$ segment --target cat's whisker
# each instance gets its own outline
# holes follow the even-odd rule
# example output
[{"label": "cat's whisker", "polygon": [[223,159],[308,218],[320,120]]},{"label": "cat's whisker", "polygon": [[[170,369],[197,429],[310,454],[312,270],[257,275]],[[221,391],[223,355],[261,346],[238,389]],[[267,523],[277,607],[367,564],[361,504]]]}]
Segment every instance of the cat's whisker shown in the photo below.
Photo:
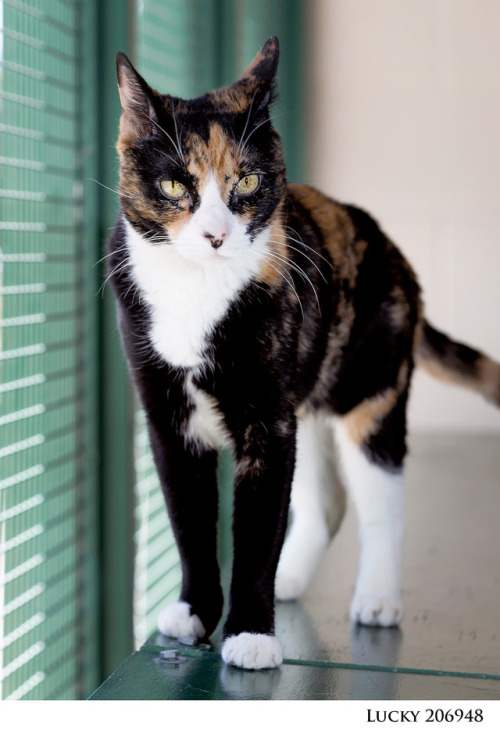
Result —
[{"label": "cat's whisker", "polygon": [[301,276],[304,281],[308,282],[314,294],[319,309],[321,312],[320,305],[318,295],[313,283],[309,277],[302,268],[290,259],[284,256],[273,253],[274,256],[289,264],[289,266],[293,269]]},{"label": "cat's whisker", "polygon": [[155,120],[150,116],[148,116],[149,120],[155,125],[157,126],[160,131],[164,133],[165,136],[169,139],[173,146],[180,159],[181,165],[185,164],[183,157],[176,144],[172,138],[166,130]]},{"label": "cat's whisker", "polygon": [[135,296],[139,294],[139,303],[141,299],[140,296],[140,290],[137,286],[133,281],[127,290],[125,296],[126,299],[133,287],[135,290],[133,301],[132,301],[134,305],[135,302]]},{"label": "cat's whisker", "polygon": [[[292,246],[289,242],[289,237],[287,237],[287,242],[279,242],[275,240],[268,240],[270,241],[274,241],[274,243],[279,245],[284,243],[286,247],[300,254],[310,261],[326,284],[328,282],[321,270],[315,262],[306,254],[297,248]],[[277,235],[273,233],[273,236],[283,236],[278,234]]]},{"label": "cat's whisker", "polygon": [[163,242],[163,241],[167,242],[169,241],[166,237],[165,235],[157,233],[156,233],[149,236],[145,234],[145,238],[147,241],[154,242]]},{"label": "cat's whisker", "polygon": [[169,160],[176,166],[179,164],[177,160],[163,150],[155,147],[152,149],[164,158],[166,158]]},{"label": "cat's whisker", "polygon": [[296,234],[299,238],[297,239],[287,234],[283,234],[283,235],[278,232],[276,236],[285,237],[290,240],[302,246],[306,249],[310,251],[323,260],[329,267],[333,269],[333,265],[331,261],[315,249],[309,245],[308,245],[301,239],[299,234],[293,228],[286,225],[282,225],[282,229],[288,229]]},{"label": "cat's whisker", "polygon": [[119,190],[113,189],[97,180],[92,178],[87,178],[87,180],[93,182],[110,191],[118,195],[123,197],[132,199],[136,199],[136,196],[128,195],[121,192]]},{"label": "cat's whisker", "polygon": [[244,150],[251,136],[263,125],[267,123],[271,123],[275,119],[280,116],[288,113],[282,112],[268,117],[251,130],[240,149]]},{"label": "cat's whisker", "polygon": [[177,150],[179,155],[185,166],[185,161],[184,157],[182,153],[182,147],[180,142],[178,129],[175,112],[175,105],[173,99],[172,102],[172,112],[174,123],[175,132],[177,143]]},{"label": "cat's whisker", "polygon": [[[283,254],[276,252],[272,249],[268,249],[267,252],[274,257],[286,263],[296,271],[302,278],[310,283],[313,288],[312,282],[303,269],[296,263],[290,258]],[[268,244],[276,244],[280,245],[281,244],[272,240],[268,240]]]},{"label": "cat's whisker", "polygon": [[161,247],[172,248],[173,246],[172,242],[169,240],[164,238],[152,239],[154,238],[149,238],[146,240],[156,247]]},{"label": "cat's whisker", "polygon": [[151,230],[144,234],[145,238],[149,239],[153,239],[164,238],[167,236],[166,232],[162,231],[158,231],[154,232]]},{"label": "cat's whisker", "polygon": [[305,282],[308,282],[312,289],[317,303],[319,312],[321,313],[321,309],[319,299],[315,288],[312,282],[308,276],[301,267],[294,262],[290,259],[271,250],[265,250],[268,254],[281,262],[289,266],[300,275]]},{"label": "cat's whisker", "polygon": [[[330,268],[334,268],[331,262],[320,253],[312,247],[304,243],[301,238],[297,239],[287,234],[282,234],[279,232],[279,228],[272,224],[271,225],[267,224],[255,230],[254,234],[256,235],[268,229],[271,229],[273,237],[280,237],[287,240],[281,244],[286,244],[289,248],[301,254],[308,259],[318,271],[325,282],[327,282],[327,280],[319,268],[310,257],[300,250],[295,248],[289,244],[290,240],[302,246],[306,249],[310,251],[325,262]],[[295,230],[287,225],[281,225],[281,228],[285,229],[289,229],[299,236]]]},{"label": "cat's whisker", "polygon": [[[271,254],[276,257],[279,257],[290,264],[290,266],[297,270],[301,274],[304,279],[307,279],[314,291],[314,287],[312,282],[305,271],[301,267],[301,266],[289,257],[282,253],[283,252],[278,253],[273,250],[269,249],[262,250],[254,246],[255,251],[265,251]],[[284,243],[271,239],[267,240],[267,244],[275,244],[282,247]],[[292,247],[289,248],[295,251],[304,256],[318,269],[315,264],[308,256]],[[320,275],[324,278],[322,273],[319,270]]]},{"label": "cat's whisker", "polygon": [[101,294],[102,297],[104,297],[104,293],[105,287],[111,278],[119,274],[125,270],[129,265],[129,260],[128,259],[121,261],[113,268],[104,281],[98,290],[97,295]]},{"label": "cat's whisker", "polygon": [[287,283],[294,293],[296,297],[298,303],[302,314],[302,320],[304,321],[305,317],[301,301],[299,296],[293,284],[293,282],[284,275],[282,270],[277,265],[273,265],[269,259],[265,256],[263,256],[263,260],[282,277],[283,280]]},{"label": "cat's whisker", "polygon": [[109,258],[115,255],[124,251],[128,251],[128,245],[124,245],[124,246],[118,248],[106,254],[92,265],[93,268],[97,267],[100,263]]},{"label": "cat's whisker", "polygon": [[100,288],[98,292],[103,290],[108,281],[115,275],[119,273],[124,270],[129,263],[128,259],[124,260],[120,260],[112,269],[108,274]]},{"label": "cat's whisker", "polygon": [[253,95],[250,105],[243,132],[240,139],[237,149],[237,154],[239,154],[241,150],[242,143],[246,133],[250,118],[255,98],[257,92],[257,88]]},{"label": "cat's whisker", "polygon": [[[293,241],[294,241],[303,246],[307,249],[311,250],[320,257],[323,255],[319,252],[313,247],[305,243],[301,236],[294,228],[287,224],[282,223],[280,226],[283,230],[287,230],[293,233],[296,237],[292,237],[288,234],[280,235],[281,236],[285,236],[289,237]],[[327,258],[326,260],[328,263],[329,261]]]},{"label": "cat's whisker", "polygon": [[[281,256],[269,249],[259,249],[254,250],[261,254],[263,258],[268,264],[272,266],[269,258],[273,258],[277,262],[283,265],[288,265],[298,273],[303,279],[308,281],[314,291],[317,299],[316,292],[310,280],[300,267],[287,258]],[[293,284],[293,280],[285,279],[293,290],[300,304],[301,302],[297,292]],[[282,273],[281,267],[278,272]],[[280,267],[277,264],[276,267]],[[302,311],[302,304],[301,309]]]}]

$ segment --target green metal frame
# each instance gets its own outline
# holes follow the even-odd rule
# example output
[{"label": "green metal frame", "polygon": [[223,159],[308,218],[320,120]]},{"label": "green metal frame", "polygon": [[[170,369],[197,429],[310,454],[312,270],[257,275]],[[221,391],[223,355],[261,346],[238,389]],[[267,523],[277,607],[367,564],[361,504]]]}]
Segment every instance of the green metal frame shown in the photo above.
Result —
[{"label": "green metal frame", "polygon": [[[99,362],[98,341],[94,336],[96,324],[99,320],[99,304],[95,295],[99,288],[99,277],[95,264],[99,257],[96,239],[99,193],[96,186],[90,182],[97,177],[98,156],[97,141],[97,91],[95,83],[96,69],[96,45],[95,41],[96,7],[94,3],[85,2],[79,4],[78,21],[80,36],[78,60],[80,67],[79,114],[81,121],[79,145],[80,175],[83,184],[81,236],[86,277],[81,307],[82,319],[82,332],[81,345],[85,344],[86,353],[80,356],[85,365],[84,382],[81,387],[86,397],[87,415],[99,415]],[[96,581],[100,576],[98,556],[99,534],[99,431],[95,421],[85,420],[80,460],[87,500],[81,502],[86,509],[82,522],[82,530],[78,534],[80,538],[79,554],[86,555],[86,563],[81,565],[85,576],[80,584],[88,590],[81,600],[81,649],[85,639],[99,639],[99,602],[100,592]],[[100,668],[100,650],[98,645],[87,645],[85,663],[82,668],[79,697],[83,697],[102,676],[103,672]],[[90,537],[85,535],[85,546],[83,527],[92,528]]]},{"label": "green metal frame", "polygon": [[[99,302],[101,327],[99,337],[100,387],[100,503],[101,515],[100,538],[101,576],[100,601],[100,618],[101,674],[106,675],[132,650],[132,642],[133,492],[134,471],[132,452],[133,417],[130,385],[116,324],[115,305],[109,289],[104,288],[103,296]],[[116,189],[118,165],[114,145],[117,135],[120,106],[114,71],[115,55],[118,50],[130,53],[132,44],[131,21],[131,3],[120,0],[102,0],[96,4],[97,16],[96,83],[98,94],[97,112],[99,159],[96,178],[105,188],[100,188],[97,221],[97,241],[101,252],[100,257],[104,256],[104,244],[114,224],[118,208],[117,194],[107,189]],[[100,275],[104,281],[104,265]]]}]

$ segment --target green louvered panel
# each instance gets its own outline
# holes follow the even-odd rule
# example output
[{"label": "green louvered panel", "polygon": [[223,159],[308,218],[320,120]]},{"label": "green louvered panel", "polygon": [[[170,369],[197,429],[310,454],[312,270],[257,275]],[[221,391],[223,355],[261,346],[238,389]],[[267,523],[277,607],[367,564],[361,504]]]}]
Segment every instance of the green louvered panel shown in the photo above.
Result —
[{"label": "green louvered panel", "polygon": [[178,600],[181,577],[178,554],[171,527],[168,521],[163,497],[148,444],[144,413],[138,409],[136,417],[135,444],[135,456],[136,476],[135,493],[136,503],[134,515],[136,524],[135,539],[136,550],[134,580],[134,632],[136,647],[140,646],[155,627],[158,612],[166,603]]},{"label": "green louvered panel", "polygon": [[2,17],[0,72],[0,252],[1,272],[0,309],[0,698],[56,699],[82,697],[92,680],[88,667],[95,666],[95,645],[87,635],[92,632],[88,607],[95,595],[89,585],[94,527],[91,487],[92,463],[88,410],[93,401],[86,369],[89,357],[85,299],[87,261],[83,254],[82,201],[79,58],[79,28],[86,15],[80,13],[79,3],[60,0],[4,0],[0,2]]},{"label": "green louvered panel", "polygon": [[215,40],[217,16],[216,11],[217,2],[213,0],[185,0],[181,3],[174,0],[137,0],[136,47],[136,59],[138,68],[150,84],[162,93],[168,93],[186,98],[200,95],[212,87],[215,79],[216,55]]}]

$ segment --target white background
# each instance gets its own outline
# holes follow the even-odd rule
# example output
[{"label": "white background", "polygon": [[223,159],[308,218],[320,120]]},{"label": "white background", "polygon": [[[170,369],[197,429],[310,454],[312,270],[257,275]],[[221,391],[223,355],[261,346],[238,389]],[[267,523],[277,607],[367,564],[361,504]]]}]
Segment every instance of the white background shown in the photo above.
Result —
[{"label": "white background", "polygon": [[[423,287],[427,318],[439,329],[500,359],[500,1],[491,0],[310,0],[307,5],[309,16],[309,50],[312,69],[309,83],[308,122],[309,161],[307,182],[342,201],[367,208],[410,260]],[[410,427],[415,431],[500,432],[500,412],[478,396],[437,382],[419,372],[414,381],[410,409]]]}]

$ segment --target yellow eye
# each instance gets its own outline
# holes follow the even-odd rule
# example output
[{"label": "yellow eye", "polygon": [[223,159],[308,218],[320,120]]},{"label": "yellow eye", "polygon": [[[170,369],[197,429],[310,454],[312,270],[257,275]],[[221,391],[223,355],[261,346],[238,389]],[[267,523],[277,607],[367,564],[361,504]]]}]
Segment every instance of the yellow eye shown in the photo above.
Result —
[{"label": "yellow eye", "polygon": [[169,198],[175,200],[182,199],[186,192],[186,187],[182,184],[177,181],[171,180],[162,180],[160,183],[160,187],[163,193]]},{"label": "yellow eye", "polygon": [[247,175],[240,179],[235,188],[236,195],[244,196],[249,195],[255,192],[259,186],[260,182],[260,176],[257,174],[251,174]]}]

